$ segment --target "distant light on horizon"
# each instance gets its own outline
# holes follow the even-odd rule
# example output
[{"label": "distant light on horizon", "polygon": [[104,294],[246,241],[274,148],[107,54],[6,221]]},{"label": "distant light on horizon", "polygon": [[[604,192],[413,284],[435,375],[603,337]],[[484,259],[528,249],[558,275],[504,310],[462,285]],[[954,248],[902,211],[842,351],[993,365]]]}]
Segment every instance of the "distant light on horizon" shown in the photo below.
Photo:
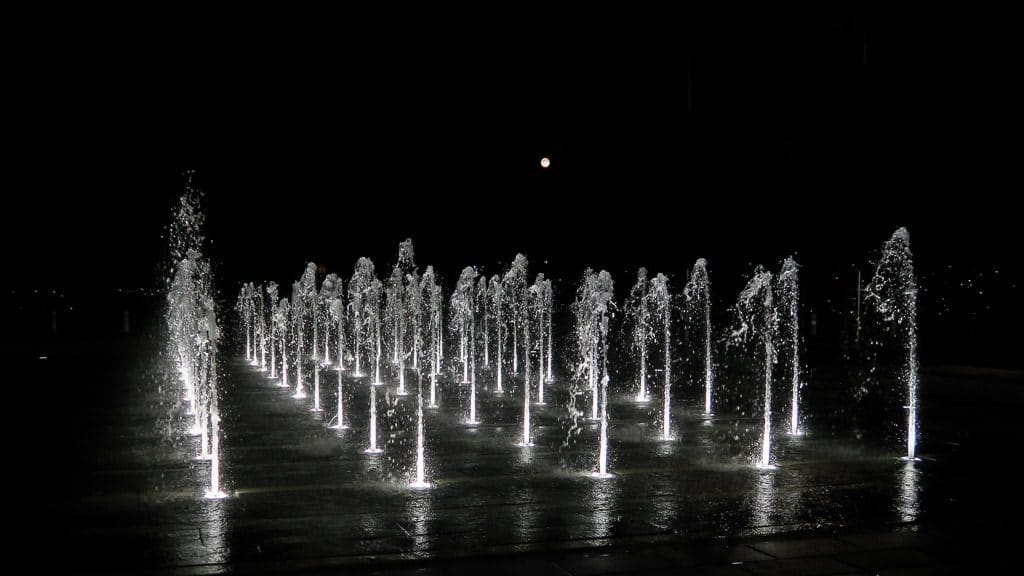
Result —
[{"label": "distant light on horizon", "polygon": [[545,169],[549,167],[551,163],[550,159],[547,157],[542,157],[540,160],[540,166]]}]

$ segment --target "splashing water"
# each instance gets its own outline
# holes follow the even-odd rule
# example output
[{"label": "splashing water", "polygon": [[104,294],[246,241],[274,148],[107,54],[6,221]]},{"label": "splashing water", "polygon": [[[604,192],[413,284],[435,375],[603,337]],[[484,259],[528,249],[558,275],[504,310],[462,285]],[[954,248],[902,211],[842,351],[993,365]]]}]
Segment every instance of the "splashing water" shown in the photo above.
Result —
[{"label": "splashing water", "polygon": [[651,281],[651,288],[649,296],[652,302],[654,311],[660,321],[663,333],[662,337],[664,352],[664,382],[662,428],[662,440],[672,440],[671,429],[671,314],[672,308],[667,276],[660,273]]},{"label": "splashing water", "polygon": [[632,346],[639,356],[639,389],[635,399],[638,403],[645,403],[650,400],[647,388],[647,357],[648,345],[653,337],[653,327],[651,322],[649,288],[646,268],[641,267],[638,271],[636,284],[632,287],[626,302],[625,310],[627,318],[631,320],[633,328],[632,335]]},{"label": "splashing water", "polygon": [[337,398],[337,413],[335,418],[336,423],[330,427],[340,431],[349,428],[344,423],[344,400],[343,377],[343,372],[339,369],[337,372],[338,381]]},{"label": "splashing water", "polygon": [[763,402],[763,425],[759,458],[756,463],[759,468],[768,469],[773,468],[771,461],[772,437],[771,428],[772,406],[772,367],[776,359],[774,340],[777,320],[777,313],[773,299],[771,273],[758,266],[755,270],[754,275],[740,294],[736,306],[737,315],[740,326],[731,334],[738,343],[753,340],[760,344],[763,350],[763,375],[764,381]]},{"label": "splashing water", "polygon": [[869,301],[873,302],[877,311],[882,316],[890,330],[895,332],[903,348],[903,364],[901,375],[905,389],[907,417],[905,460],[916,460],[918,433],[918,393],[917,320],[916,309],[918,292],[909,242],[909,232],[904,228],[899,228],[883,246],[882,255],[872,280],[867,289]]},{"label": "splashing water", "polygon": [[429,488],[430,484],[425,481],[425,457],[423,413],[422,374],[417,373],[417,439],[416,456],[415,481],[409,485],[413,488]]},{"label": "splashing water", "polygon": [[712,355],[712,331],[710,311],[710,285],[706,259],[700,258],[695,263],[689,280],[683,290],[687,308],[687,318],[691,321],[698,319],[704,323],[704,347],[703,351],[704,369],[704,414],[708,416],[712,415],[714,377]]},{"label": "splashing water", "polygon": [[378,448],[377,443],[377,417],[376,386],[370,385],[370,392],[369,415],[369,424],[368,428],[369,438],[369,446],[364,452],[368,454],[376,454],[384,451]]},{"label": "splashing water", "polygon": [[[581,369],[586,371],[593,386],[593,406],[600,406],[600,411],[593,410],[594,419],[599,421],[599,445],[597,458],[598,469],[596,473],[597,477],[609,477],[608,468],[608,435],[607,396],[609,377],[607,360],[609,329],[609,320],[614,309],[614,285],[610,274],[603,270],[596,274],[589,269],[585,273],[575,303],[577,348],[582,360]],[[596,386],[600,372],[600,389]]]},{"label": "splashing water", "polygon": [[800,435],[800,413],[799,409],[800,399],[800,364],[799,359],[800,347],[798,314],[799,310],[799,294],[798,271],[799,266],[791,256],[784,260],[779,276],[777,290],[779,297],[779,308],[785,315],[785,326],[789,336],[790,368],[792,375],[789,434],[794,435]]}]

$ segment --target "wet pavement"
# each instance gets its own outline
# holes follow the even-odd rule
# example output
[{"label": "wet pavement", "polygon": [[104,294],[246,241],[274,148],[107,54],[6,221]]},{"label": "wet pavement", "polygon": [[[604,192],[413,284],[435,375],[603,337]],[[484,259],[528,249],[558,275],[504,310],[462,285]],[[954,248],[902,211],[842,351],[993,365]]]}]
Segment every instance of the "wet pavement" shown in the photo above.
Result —
[{"label": "wet pavement", "polygon": [[[346,421],[352,427],[340,432],[325,427],[334,412],[337,381],[333,370],[322,375],[324,414],[310,413],[310,399],[298,401],[239,358],[225,359],[222,396],[224,500],[201,499],[208,480],[208,463],[193,460],[198,441],[188,436],[175,382],[160,371],[155,347],[122,342],[110,364],[89,377],[103,379],[97,396],[79,405],[78,427],[64,432],[75,453],[63,461],[47,457],[41,471],[51,498],[25,530],[48,534],[28,548],[43,568],[132,573],[309,572],[592,574],[673,571],[732,574],[833,574],[886,572],[929,573],[981,560],[972,538],[978,530],[991,530],[992,507],[1020,510],[1017,484],[1008,468],[994,475],[991,462],[1007,440],[1009,407],[957,396],[970,376],[924,377],[954,395],[924,395],[922,461],[909,463],[898,460],[899,445],[872,443],[847,432],[823,431],[822,406],[803,437],[777,436],[777,471],[759,471],[751,465],[759,420],[723,414],[707,420],[697,412],[695,391],[679,390],[673,442],[660,441],[652,417],[661,407],[657,395],[648,407],[637,406],[627,391],[611,393],[611,479],[596,479],[596,424],[582,421],[579,434],[567,443],[566,388],[557,381],[548,392],[548,405],[534,407],[534,448],[518,447],[522,401],[518,389],[499,395],[481,380],[479,426],[465,426],[466,386],[445,379],[440,385],[440,409],[425,409],[428,490],[407,487],[413,467],[416,394],[397,398],[391,385],[379,397],[382,455],[367,455],[367,381],[346,379]],[[29,370],[28,378],[63,382],[82,375],[74,352]]]}]

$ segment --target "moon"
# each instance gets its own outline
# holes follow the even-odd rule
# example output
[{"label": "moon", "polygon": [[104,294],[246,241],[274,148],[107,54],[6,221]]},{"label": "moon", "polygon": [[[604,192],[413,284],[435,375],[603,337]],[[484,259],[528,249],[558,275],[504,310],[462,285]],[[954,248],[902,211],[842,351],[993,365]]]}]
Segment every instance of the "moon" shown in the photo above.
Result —
[{"label": "moon", "polygon": [[551,163],[550,159],[547,157],[542,157],[540,160],[540,166],[545,169],[549,167]]}]

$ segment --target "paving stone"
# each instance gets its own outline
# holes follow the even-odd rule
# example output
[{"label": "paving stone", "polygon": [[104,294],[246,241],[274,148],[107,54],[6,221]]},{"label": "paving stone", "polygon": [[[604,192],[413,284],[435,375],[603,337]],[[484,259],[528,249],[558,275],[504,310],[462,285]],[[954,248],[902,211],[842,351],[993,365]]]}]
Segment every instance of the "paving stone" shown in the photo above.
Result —
[{"label": "paving stone", "polygon": [[745,564],[744,568],[754,574],[769,575],[812,576],[821,576],[837,574],[852,574],[858,570],[854,567],[834,559],[825,557],[818,558],[804,558],[782,559]]},{"label": "paving stone", "polygon": [[795,558],[813,556],[825,556],[840,553],[857,551],[857,546],[832,538],[801,538],[797,539],[772,540],[748,545],[756,550],[778,558]]},{"label": "paving stone", "polygon": [[882,569],[890,569],[938,564],[935,558],[921,550],[913,548],[896,548],[898,549],[875,550],[836,555],[836,558],[841,561],[860,568],[875,570]]}]

